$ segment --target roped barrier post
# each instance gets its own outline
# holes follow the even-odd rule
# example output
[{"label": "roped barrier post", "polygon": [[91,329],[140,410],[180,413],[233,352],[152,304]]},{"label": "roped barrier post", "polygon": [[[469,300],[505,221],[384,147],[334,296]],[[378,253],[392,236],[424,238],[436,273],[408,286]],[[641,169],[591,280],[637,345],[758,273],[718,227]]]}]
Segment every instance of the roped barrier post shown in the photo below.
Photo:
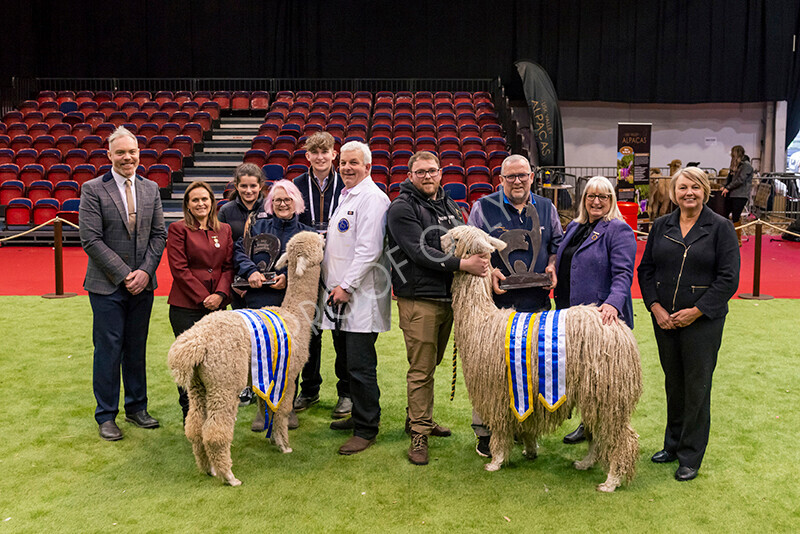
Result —
[{"label": "roped barrier post", "polygon": [[761,253],[762,251],[762,232],[763,226],[760,220],[754,225],[756,226],[754,260],[753,289],[752,293],[748,293],[738,294],[741,299],[763,300],[773,299],[773,296],[760,294]]},{"label": "roped barrier post", "polygon": [[76,296],[76,293],[64,293],[63,280],[63,247],[62,222],[60,219],[56,219],[53,224],[54,228],[54,247],[55,269],[55,293],[49,293],[41,296],[44,298],[52,299],[57,298],[67,298]]}]

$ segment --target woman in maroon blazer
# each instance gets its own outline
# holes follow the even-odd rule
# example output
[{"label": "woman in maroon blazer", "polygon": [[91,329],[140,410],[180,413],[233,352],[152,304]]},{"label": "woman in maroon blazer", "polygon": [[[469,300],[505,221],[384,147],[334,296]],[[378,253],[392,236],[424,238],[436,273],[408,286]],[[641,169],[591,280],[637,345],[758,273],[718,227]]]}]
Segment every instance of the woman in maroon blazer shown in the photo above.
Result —
[{"label": "woman in maroon blazer", "polygon": [[[206,315],[219,309],[223,309],[230,301],[233,267],[232,263],[233,243],[230,225],[218,221],[216,204],[212,189],[203,181],[195,181],[187,187],[183,200],[184,220],[171,223],[168,230],[167,249],[168,259],[173,281],[168,299],[170,324],[176,337]],[[185,421],[189,406],[187,392],[178,386],[180,403]]]}]

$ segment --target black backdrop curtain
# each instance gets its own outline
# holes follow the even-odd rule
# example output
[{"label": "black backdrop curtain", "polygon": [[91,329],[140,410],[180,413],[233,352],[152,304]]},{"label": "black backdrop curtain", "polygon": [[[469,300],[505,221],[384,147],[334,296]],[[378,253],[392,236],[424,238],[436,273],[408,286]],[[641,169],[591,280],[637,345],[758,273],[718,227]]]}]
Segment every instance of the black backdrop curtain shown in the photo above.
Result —
[{"label": "black backdrop curtain", "polygon": [[788,96],[787,127],[785,146],[788,146],[800,132],[800,11],[796,16],[796,24],[795,28],[796,42],[796,47],[794,55],[794,63],[792,73],[790,80],[790,87]]},{"label": "black backdrop curtain", "polygon": [[0,84],[7,85],[11,76],[69,77],[141,77],[486,78],[499,76],[515,90],[510,96],[523,99],[513,64],[519,58],[530,58],[545,67],[562,99],[625,102],[683,103],[767,101],[793,98],[792,109],[797,109],[798,75],[792,41],[800,14],[799,0],[487,0],[397,2],[393,1],[249,0],[130,0],[126,2],[7,0],[3,7],[4,31],[0,33]]}]

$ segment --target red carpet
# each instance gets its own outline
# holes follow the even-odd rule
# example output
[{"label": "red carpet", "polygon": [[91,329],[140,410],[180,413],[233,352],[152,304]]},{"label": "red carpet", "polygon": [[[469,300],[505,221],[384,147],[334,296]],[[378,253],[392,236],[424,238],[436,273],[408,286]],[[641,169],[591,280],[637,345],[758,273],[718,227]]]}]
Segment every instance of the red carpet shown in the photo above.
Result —
[{"label": "red carpet", "polygon": [[[38,295],[55,292],[54,252],[52,248],[34,247],[0,247],[0,295]],[[800,243],[787,242],[779,240],[773,241],[766,235],[763,241],[760,293],[780,298],[800,298]],[[86,294],[82,287],[87,261],[85,253],[78,247],[64,247],[64,291]],[[742,266],[738,293],[751,293],[753,289],[753,270],[754,238],[752,237],[741,247]],[[156,272],[159,285],[155,295],[167,295],[171,284],[171,277],[165,256]],[[637,266],[644,249],[644,242],[639,242],[637,253]],[[641,298],[637,282],[634,278],[633,291],[634,298]]]}]

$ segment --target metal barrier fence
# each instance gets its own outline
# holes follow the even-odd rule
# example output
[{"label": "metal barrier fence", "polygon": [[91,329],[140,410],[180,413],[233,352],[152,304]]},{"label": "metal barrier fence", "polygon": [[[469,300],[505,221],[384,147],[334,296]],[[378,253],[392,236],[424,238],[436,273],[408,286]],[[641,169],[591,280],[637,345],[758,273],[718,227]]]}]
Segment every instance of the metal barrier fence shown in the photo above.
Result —
[{"label": "metal barrier fence", "polygon": [[800,174],[792,173],[766,173],[761,176],[751,203],[752,210],[761,215],[770,215],[776,218],[791,220],[800,218]]},{"label": "metal barrier fence", "polygon": [[[160,90],[175,91],[181,90],[190,91],[251,91],[260,90],[272,93],[283,90],[296,91],[302,90],[315,91],[327,90],[332,91],[368,91],[374,93],[378,91],[465,91],[472,92],[485,91],[497,96],[501,86],[499,78],[492,79],[444,78],[385,78],[242,78],[15,78],[7,98],[16,105],[23,100],[34,98],[39,90],[67,90],[112,91],[123,90],[134,91],[141,90],[155,92]],[[2,101],[5,106],[6,97]]]},{"label": "metal barrier fence", "polygon": [[[606,176],[616,187],[616,166],[566,166],[564,167],[536,167],[534,190],[539,194],[546,194],[551,198],[557,197],[559,211],[566,217],[575,214],[576,200],[580,198],[586,183],[592,176]],[[800,218],[800,173],[767,173],[755,177],[748,209],[754,215],[760,217],[770,217],[774,220],[792,220]],[[662,172],[662,179],[669,179],[669,168],[660,168]],[[726,178],[717,177],[712,179],[720,186],[724,185]],[[709,174],[716,177],[716,170],[711,168],[702,168]],[[562,189],[547,186],[546,184],[555,184],[559,186],[570,186]]]}]

